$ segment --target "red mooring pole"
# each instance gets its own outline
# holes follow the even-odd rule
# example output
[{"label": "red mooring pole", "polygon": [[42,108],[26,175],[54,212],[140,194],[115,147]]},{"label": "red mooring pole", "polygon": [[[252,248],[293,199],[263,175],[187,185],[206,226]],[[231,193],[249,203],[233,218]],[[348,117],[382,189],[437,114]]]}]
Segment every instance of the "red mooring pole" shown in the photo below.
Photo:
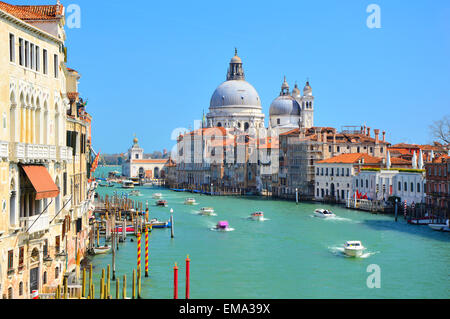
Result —
[{"label": "red mooring pole", "polygon": [[174,299],[178,299],[178,270],[177,263],[175,263],[174,272]]},{"label": "red mooring pole", "polygon": [[189,256],[188,254],[186,261],[186,299],[189,299],[190,285],[190,261]]}]

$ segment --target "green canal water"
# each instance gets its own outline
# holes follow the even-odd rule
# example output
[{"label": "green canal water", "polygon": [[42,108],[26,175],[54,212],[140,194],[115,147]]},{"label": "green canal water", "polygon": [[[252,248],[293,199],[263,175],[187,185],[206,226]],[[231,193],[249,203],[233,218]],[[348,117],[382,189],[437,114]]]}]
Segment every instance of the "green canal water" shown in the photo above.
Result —
[{"label": "green canal water", "polygon": [[[170,208],[174,210],[175,238],[171,240],[170,229],[154,229],[149,236],[150,256],[149,260],[150,278],[142,277],[142,298],[169,299],[173,297],[173,268],[176,261],[179,267],[179,296],[184,299],[185,261],[187,254],[191,260],[191,299],[235,299],[365,298],[449,298],[450,252],[450,234],[433,231],[429,227],[408,225],[401,217],[396,224],[391,216],[376,215],[335,206],[319,204],[269,200],[257,197],[213,197],[188,193],[178,193],[166,189],[140,187],[141,197],[130,197],[144,202],[149,200],[151,217],[168,221]],[[128,291],[126,295],[131,296],[131,283],[132,269],[136,267],[137,238],[129,236],[126,243],[120,243],[116,264],[116,275],[121,278],[127,274]],[[364,258],[347,258],[342,254],[341,247],[346,240],[360,240],[367,249]],[[93,258],[95,286],[98,294],[101,269],[112,263],[112,255],[100,255]],[[371,289],[367,287],[368,265],[379,265],[381,272],[381,288]],[[332,209],[338,217],[329,221],[313,217],[313,211],[320,207]],[[231,232],[215,232],[210,229],[220,220],[227,220],[235,230]],[[156,207],[152,194],[161,193],[168,202],[169,208]],[[264,211],[267,220],[263,222],[250,221],[246,218],[254,211]],[[98,187],[98,194],[124,193],[128,191],[119,187],[109,188]],[[201,207],[214,207],[218,216],[206,217],[197,214]],[[99,167],[96,176],[106,175],[108,170],[121,170],[117,167]],[[184,200],[192,196],[199,203],[195,206],[184,205]],[[115,284],[111,284],[112,295],[115,295]],[[144,252],[143,248],[142,267],[144,275]]]}]

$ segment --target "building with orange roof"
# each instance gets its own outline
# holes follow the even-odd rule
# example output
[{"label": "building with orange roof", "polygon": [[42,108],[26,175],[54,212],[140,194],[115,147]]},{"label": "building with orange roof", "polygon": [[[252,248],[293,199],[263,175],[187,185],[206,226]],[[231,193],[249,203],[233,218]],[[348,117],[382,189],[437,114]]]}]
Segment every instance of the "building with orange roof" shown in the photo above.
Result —
[{"label": "building with orange roof", "polygon": [[352,194],[352,178],[363,168],[379,168],[384,164],[382,158],[375,157],[362,153],[351,153],[347,154],[343,154],[327,159],[319,161],[315,164],[315,200],[329,200],[339,202],[345,202]]},{"label": "building with orange roof", "polygon": [[278,182],[273,184],[273,195],[282,198],[295,198],[297,190],[302,198],[313,200],[316,196],[317,191],[315,180],[315,164],[320,161],[328,159],[342,154],[357,153],[364,153],[373,157],[385,158],[387,153],[387,149],[390,145],[385,139],[385,132],[382,132],[382,138],[380,138],[380,130],[374,129],[374,135],[371,134],[371,128],[363,126],[361,127],[344,127],[339,133],[335,128],[329,127],[321,127],[299,128],[280,134],[279,139],[279,147],[280,157]]}]

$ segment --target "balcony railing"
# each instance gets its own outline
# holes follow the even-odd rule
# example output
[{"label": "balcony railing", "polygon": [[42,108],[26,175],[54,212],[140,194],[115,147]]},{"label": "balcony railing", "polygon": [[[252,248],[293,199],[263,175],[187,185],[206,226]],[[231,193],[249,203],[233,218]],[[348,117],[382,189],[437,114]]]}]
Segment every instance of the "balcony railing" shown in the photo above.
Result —
[{"label": "balcony railing", "polygon": [[71,162],[72,160],[72,148],[68,147],[59,147],[58,158],[61,161],[66,161]]},{"label": "balcony railing", "polygon": [[52,145],[27,144],[25,143],[11,143],[11,159],[20,162],[24,162],[29,163],[27,162],[46,161],[57,161],[57,147]]},{"label": "balcony railing", "polygon": [[41,216],[37,215],[29,217],[24,217],[20,218],[21,227],[24,232],[28,231],[29,234],[36,233],[36,232],[45,231],[49,229],[49,215],[47,214],[42,214]]},{"label": "balcony railing", "polygon": [[0,141],[0,158],[8,158],[9,156],[9,143],[7,142]]}]

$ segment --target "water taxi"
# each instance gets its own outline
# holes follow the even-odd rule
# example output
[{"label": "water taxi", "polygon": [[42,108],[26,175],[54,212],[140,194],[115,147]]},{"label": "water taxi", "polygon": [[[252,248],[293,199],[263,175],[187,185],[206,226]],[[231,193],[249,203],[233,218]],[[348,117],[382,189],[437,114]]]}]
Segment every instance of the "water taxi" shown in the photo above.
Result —
[{"label": "water taxi", "polygon": [[208,207],[203,207],[205,208],[201,208],[200,213],[202,215],[206,216],[210,216],[214,215],[215,211],[214,208]]},{"label": "water taxi", "polygon": [[134,188],[134,184],[133,181],[129,180],[124,180],[122,183],[122,188],[124,188],[129,189]]},{"label": "water taxi", "polygon": [[185,200],[185,204],[188,205],[192,205],[196,204],[196,200],[193,198],[188,198]]},{"label": "water taxi", "polygon": [[111,246],[102,246],[98,247],[94,247],[93,249],[93,253],[96,255],[100,254],[104,254],[108,253],[111,249]]},{"label": "water taxi", "polygon": [[229,224],[228,221],[221,221],[216,225],[215,229],[219,231],[226,231],[230,230]]},{"label": "water taxi", "polygon": [[256,212],[251,214],[250,218],[255,221],[264,221],[264,213],[262,212]]},{"label": "water taxi", "polygon": [[422,218],[409,219],[407,222],[410,224],[415,225],[428,225],[433,223],[433,219],[429,217],[424,217]]},{"label": "water taxi", "polygon": [[362,244],[360,241],[347,241],[344,246],[344,252],[347,256],[354,257],[360,257],[365,249],[366,249]]},{"label": "water taxi", "polygon": [[156,202],[157,207],[158,206],[167,207],[167,201],[164,200],[160,200]]},{"label": "water taxi", "polygon": [[162,198],[162,194],[160,193],[155,193],[154,195],[153,193],[153,198],[156,199],[161,199]]},{"label": "water taxi", "polygon": [[321,218],[337,217],[336,216],[336,215],[330,211],[325,209],[316,209],[314,213],[315,216]]}]

